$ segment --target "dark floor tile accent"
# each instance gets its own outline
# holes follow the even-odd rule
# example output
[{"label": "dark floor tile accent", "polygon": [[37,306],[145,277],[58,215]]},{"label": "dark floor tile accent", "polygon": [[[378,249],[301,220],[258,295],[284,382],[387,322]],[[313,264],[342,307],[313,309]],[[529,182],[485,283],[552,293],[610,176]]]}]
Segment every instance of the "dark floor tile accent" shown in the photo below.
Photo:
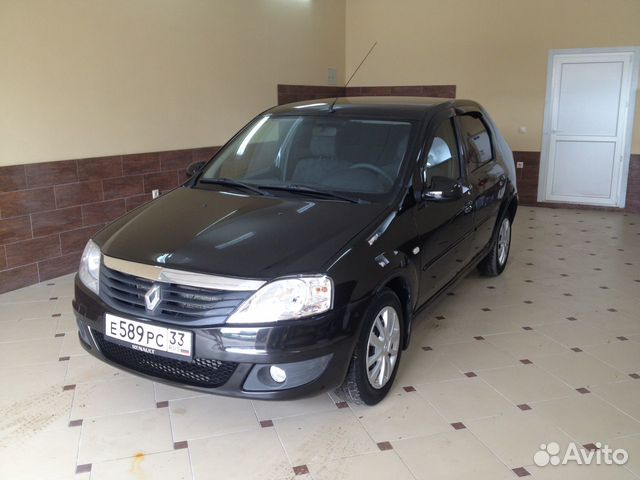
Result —
[{"label": "dark floor tile accent", "polygon": [[484,337],[482,336],[474,336],[473,338],[476,340],[480,341],[484,340]]},{"label": "dark floor tile accent", "polygon": [[605,290],[609,288],[608,286],[601,286],[598,288]]},{"label": "dark floor tile accent", "polygon": [[78,168],[76,160],[68,160],[64,161],[58,161],[29,164],[25,165],[25,171],[28,188],[56,185],[75,182],[78,182]]},{"label": "dark floor tile accent", "polygon": [[431,351],[433,350],[432,347],[428,346],[424,346],[422,347],[421,347],[423,351]]},{"label": "dark floor tile accent", "polygon": [[512,469],[512,470],[516,475],[517,477],[521,477],[530,476],[530,473],[523,467],[517,467]]},{"label": "dark floor tile accent", "polygon": [[623,341],[627,341],[628,339],[628,338],[623,336],[620,336],[616,337],[618,340]]},{"label": "dark floor tile accent", "polygon": [[630,373],[629,376],[634,379],[640,379],[640,374],[636,373]]},{"label": "dark floor tile accent", "polygon": [[447,291],[446,296],[455,296],[455,292],[448,292]]},{"label": "dark floor tile accent", "polygon": [[188,448],[188,441],[177,441],[179,442],[174,442],[174,450],[176,450]]},{"label": "dark floor tile accent", "polygon": [[55,199],[52,186],[47,188],[41,188],[0,193],[0,216],[4,218],[30,214],[31,213],[55,209]]},{"label": "dark floor tile accent", "polygon": [[298,466],[294,466],[293,469],[294,475],[298,476],[299,475],[305,475],[309,473],[309,469],[308,469],[307,465],[300,465]]},{"label": "dark floor tile accent", "polygon": [[442,320],[446,319],[446,317],[442,315],[439,315],[435,317],[438,320]]},{"label": "dark floor tile accent", "polygon": [[34,213],[31,217],[34,237],[56,234],[66,231],[77,229],[83,226],[82,222],[81,207],[71,207],[69,208],[52,211],[47,211],[39,213]]},{"label": "dark floor tile accent", "polygon": [[617,309],[613,308],[609,308],[609,309],[606,310],[613,313],[617,312]]},{"label": "dark floor tile accent", "polygon": [[65,335],[65,333],[56,333],[54,336],[54,338],[58,338],[66,336]]},{"label": "dark floor tile accent", "polygon": [[81,464],[83,465],[78,465],[76,468],[76,474],[91,472],[92,468],[92,464]]},{"label": "dark floor tile accent", "polygon": [[37,264],[32,264],[26,266],[0,271],[0,293],[8,292],[19,288],[38,283],[39,280]]},{"label": "dark floor tile accent", "polygon": [[414,387],[412,386],[407,386],[403,387],[404,391],[407,392],[414,392],[416,391]]},{"label": "dark floor tile accent", "polygon": [[25,165],[12,166],[0,167],[0,192],[14,191],[24,189],[27,187],[25,170]]},{"label": "dark floor tile accent", "polygon": [[529,300],[525,300],[524,303],[527,304],[533,304],[533,301]]},{"label": "dark floor tile accent", "polygon": [[70,357],[68,356],[62,356],[60,357],[59,357],[58,361],[69,361],[70,359]]},{"label": "dark floor tile accent", "polygon": [[598,446],[596,444],[592,443],[589,443],[581,445],[588,451],[593,451],[598,450]]},{"label": "dark floor tile accent", "polygon": [[380,451],[385,451],[393,449],[393,448],[392,444],[388,441],[384,441],[382,442],[378,442],[377,445]]},{"label": "dark floor tile accent", "polygon": [[167,401],[159,401],[161,402],[156,402],[156,408],[166,408],[169,406],[169,402]]},{"label": "dark floor tile accent", "polygon": [[450,425],[456,430],[466,429],[466,426],[461,422],[455,422]]},{"label": "dark floor tile accent", "polygon": [[569,297],[574,295],[571,293],[563,293],[563,295]]},{"label": "dark floor tile accent", "polygon": [[572,321],[576,321],[577,319],[576,317],[570,316],[571,317],[566,317],[567,320]]},{"label": "dark floor tile accent", "polygon": [[49,300],[52,301],[58,300],[58,297],[50,297]]},{"label": "dark floor tile accent", "polygon": [[98,202],[103,199],[103,194],[102,183],[99,181],[87,181],[81,182],[54,186],[54,192],[57,208],[64,208],[89,203]]},{"label": "dark floor tile accent", "polygon": [[476,375],[473,371],[469,371],[469,372],[464,373],[465,376],[470,378],[477,377],[477,373]]},{"label": "dark floor tile accent", "polygon": [[259,422],[261,427],[263,428],[267,428],[275,426],[274,425],[272,420],[263,420]]},{"label": "dark floor tile accent", "polygon": [[[61,313],[54,313],[56,314],[52,314],[51,317],[55,318],[56,317],[60,317],[61,315]],[[56,285],[54,284],[46,284],[49,285]]]},{"label": "dark floor tile accent", "polygon": [[523,411],[527,411],[532,409],[532,407],[527,404],[520,404],[516,406]]},{"label": "dark floor tile accent", "polygon": [[71,390],[75,390],[76,386],[75,384],[71,384],[63,386],[63,391]]},{"label": "dark floor tile accent", "polygon": [[577,353],[583,352],[581,351],[583,350],[578,347],[572,347],[571,350]]},{"label": "dark floor tile accent", "polygon": [[[0,244],[7,244],[27,240],[32,238],[32,233],[30,217],[28,216],[21,216],[0,220]],[[0,204],[0,209],[2,208]]]},{"label": "dark floor tile accent", "polygon": [[529,331],[533,330],[533,328],[529,326],[525,326],[521,328],[524,330]]},{"label": "dark floor tile accent", "polygon": [[491,309],[487,307],[485,307],[481,309],[482,311],[487,312],[491,311]]},{"label": "dark floor tile accent", "polygon": [[70,427],[75,427],[80,426],[83,424],[83,420],[81,419],[77,419],[75,420],[71,420],[68,425]]},{"label": "dark floor tile accent", "polygon": [[343,401],[339,402],[337,402],[336,405],[337,408],[340,409],[348,408],[348,403]]},{"label": "dark floor tile accent", "polygon": [[584,387],[580,387],[575,390],[582,394],[586,394],[591,393],[588,389]]},{"label": "dark floor tile accent", "polygon": [[485,288],[490,289],[495,289],[495,286],[488,286]]},{"label": "dark floor tile accent", "polygon": [[531,360],[527,359],[522,359],[521,358],[520,363],[527,365],[534,363]]}]

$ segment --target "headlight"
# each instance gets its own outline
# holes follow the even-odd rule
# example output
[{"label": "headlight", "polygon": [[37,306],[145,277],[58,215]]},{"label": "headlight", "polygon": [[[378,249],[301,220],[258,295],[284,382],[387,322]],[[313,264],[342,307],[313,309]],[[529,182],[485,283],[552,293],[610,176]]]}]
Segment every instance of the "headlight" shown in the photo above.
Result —
[{"label": "headlight", "polygon": [[101,259],[101,252],[99,247],[91,240],[89,240],[82,255],[79,268],[79,278],[85,286],[97,294],[99,291],[99,271]]},{"label": "headlight", "polygon": [[332,308],[333,298],[333,283],[329,277],[322,275],[316,276],[305,276],[276,280],[263,286],[241,305],[235,313],[228,319],[226,323],[262,323],[296,319],[325,312]]}]

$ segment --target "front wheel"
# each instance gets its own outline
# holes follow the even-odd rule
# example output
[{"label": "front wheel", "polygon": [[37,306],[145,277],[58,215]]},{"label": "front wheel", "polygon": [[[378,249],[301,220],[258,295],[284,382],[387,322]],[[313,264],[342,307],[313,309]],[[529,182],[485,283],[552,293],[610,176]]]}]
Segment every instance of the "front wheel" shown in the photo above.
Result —
[{"label": "front wheel", "polygon": [[506,266],[510,250],[511,238],[511,219],[507,213],[502,218],[500,222],[499,228],[490,251],[486,257],[479,263],[478,268],[481,273],[487,276],[496,276],[501,274],[504,270]]},{"label": "front wheel", "polygon": [[347,375],[342,385],[337,389],[337,393],[344,399],[356,404],[375,405],[385,397],[393,384],[401,356],[404,333],[404,322],[401,305],[397,296],[390,289],[384,289],[372,303],[368,310],[350,365]]}]

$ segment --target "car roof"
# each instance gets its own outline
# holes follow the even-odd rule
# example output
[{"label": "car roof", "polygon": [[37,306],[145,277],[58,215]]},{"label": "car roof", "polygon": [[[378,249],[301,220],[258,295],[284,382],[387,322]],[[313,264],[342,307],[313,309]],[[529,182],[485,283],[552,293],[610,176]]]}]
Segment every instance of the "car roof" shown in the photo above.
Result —
[{"label": "car roof", "polygon": [[340,97],[316,99],[280,105],[269,110],[265,113],[280,115],[322,115],[330,113],[339,116],[377,116],[394,118],[421,119],[444,109],[466,106],[479,107],[478,103],[471,101],[445,98],[425,97],[393,96],[359,96],[357,97]]}]

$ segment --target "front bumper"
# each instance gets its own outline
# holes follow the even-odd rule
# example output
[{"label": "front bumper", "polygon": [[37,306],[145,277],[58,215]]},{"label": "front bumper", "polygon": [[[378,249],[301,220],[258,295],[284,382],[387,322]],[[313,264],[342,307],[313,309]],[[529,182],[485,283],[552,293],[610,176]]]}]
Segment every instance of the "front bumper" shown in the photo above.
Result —
[{"label": "front bumper", "polygon": [[[73,306],[79,330],[80,343],[88,352],[107,363],[131,373],[157,381],[176,385],[193,390],[231,396],[259,399],[287,399],[313,395],[339,386],[346,375],[367,301],[360,301],[313,318],[293,321],[267,326],[241,326],[183,327],[175,324],[169,325],[130,315],[115,310],[86,288],[76,276]],[[174,377],[169,373],[176,370],[169,365],[180,367],[184,362],[152,356],[163,367],[161,376],[150,374],[119,358],[117,353],[142,355],[125,346],[115,350],[114,344],[104,339],[105,312],[137,321],[187,330],[194,333],[194,358],[204,365],[219,364],[232,371],[225,378],[221,385],[213,387],[195,385],[184,377]],[[271,365],[276,365],[287,370],[287,380],[282,384],[270,383],[266,373]]]}]

